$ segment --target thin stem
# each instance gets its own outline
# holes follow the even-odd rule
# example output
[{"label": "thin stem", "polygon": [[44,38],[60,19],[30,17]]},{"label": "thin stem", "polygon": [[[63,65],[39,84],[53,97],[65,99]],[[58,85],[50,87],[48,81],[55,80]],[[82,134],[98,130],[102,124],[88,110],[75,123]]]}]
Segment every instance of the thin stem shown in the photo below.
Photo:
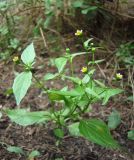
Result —
[{"label": "thin stem", "polygon": [[35,76],[34,74],[33,77],[40,86],[41,87],[42,87],[45,92],[48,93],[48,89],[44,87],[43,83],[36,77]]},{"label": "thin stem", "polygon": [[[56,115],[54,105],[52,105],[52,109],[54,109],[52,111],[56,119],[56,123],[60,126],[61,126],[60,117],[59,115]],[[46,93],[48,93],[48,89],[44,87],[43,83],[36,77],[35,76],[34,74],[33,77],[36,81],[43,89]]]},{"label": "thin stem", "polygon": [[72,77],[74,76],[74,70],[73,66],[72,57],[70,60],[70,65]]}]

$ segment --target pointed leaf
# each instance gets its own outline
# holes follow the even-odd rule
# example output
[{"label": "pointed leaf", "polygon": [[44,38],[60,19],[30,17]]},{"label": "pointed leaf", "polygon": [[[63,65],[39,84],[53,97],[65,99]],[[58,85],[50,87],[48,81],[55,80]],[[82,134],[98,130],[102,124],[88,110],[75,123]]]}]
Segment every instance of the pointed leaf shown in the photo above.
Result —
[{"label": "pointed leaf", "polygon": [[58,76],[58,74],[47,73],[44,77],[45,82],[46,81],[51,80]]},{"label": "pointed leaf", "polygon": [[24,151],[19,147],[13,146],[9,146],[7,149],[7,151],[12,152],[10,153],[23,154],[24,156]]},{"label": "pointed leaf", "polygon": [[57,90],[49,90],[49,93],[58,94],[56,95],[60,94],[58,95],[69,96],[74,97],[83,95],[83,91],[78,90],[80,89],[76,90],[78,89],[74,89],[69,91],[65,91],[59,90],[61,91]]},{"label": "pointed leaf", "polygon": [[31,44],[27,46],[27,47],[23,52],[21,56],[21,58],[24,64],[28,65],[32,63],[34,61],[35,57],[35,52],[33,43],[31,43]]},{"label": "pointed leaf", "polygon": [[106,89],[105,94],[104,92],[105,96],[104,94],[103,105],[104,105],[108,102],[109,98],[113,96],[122,92],[124,91],[120,89]]},{"label": "pointed leaf", "polygon": [[80,79],[77,77],[64,76],[62,77],[70,80],[75,83],[80,85],[81,83],[81,79]]},{"label": "pointed leaf", "polygon": [[90,119],[92,120],[84,120],[80,121],[79,129],[81,134],[86,138],[91,141],[100,145],[104,147],[115,148],[119,148],[119,146],[117,142],[113,139],[107,126],[103,121],[95,119]]},{"label": "pointed leaf", "polygon": [[92,38],[89,39],[84,42],[84,47],[85,49],[89,49],[90,45],[89,47],[89,43],[94,39]]},{"label": "pointed leaf", "polygon": [[31,84],[32,74],[31,72],[23,72],[19,74],[18,74],[14,81],[13,86],[13,92],[15,96],[17,104],[18,105],[19,105],[21,101],[27,92],[27,91]]},{"label": "pointed leaf", "polygon": [[81,136],[81,134],[79,130],[79,122],[75,122],[77,123],[74,123],[68,126],[69,131],[72,136]]},{"label": "pointed leaf", "polygon": [[83,83],[85,84],[89,82],[90,78],[88,74],[86,74],[82,80]]},{"label": "pointed leaf", "polygon": [[62,72],[67,62],[67,58],[63,57],[59,57],[61,58],[56,58],[55,60],[55,64],[57,68],[59,73]]},{"label": "pointed leaf", "polygon": [[90,88],[86,88],[85,91],[90,95],[94,96],[99,99],[100,99],[100,97],[94,90]]},{"label": "pointed leaf", "polygon": [[50,119],[50,113],[46,111],[30,112],[25,109],[16,109],[14,110],[7,110],[5,111],[8,116],[11,120],[12,121],[20,125],[25,126],[31,125],[35,123],[39,123],[44,122]]}]

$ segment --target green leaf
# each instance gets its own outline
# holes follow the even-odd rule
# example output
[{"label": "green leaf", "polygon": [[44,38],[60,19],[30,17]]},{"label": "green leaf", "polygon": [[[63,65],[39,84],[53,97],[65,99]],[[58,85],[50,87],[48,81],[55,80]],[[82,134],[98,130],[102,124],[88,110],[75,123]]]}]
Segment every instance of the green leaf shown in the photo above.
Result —
[{"label": "green leaf", "polygon": [[7,115],[11,120],[12,121],[20,125],[25,126],[31,125],[35,123],[41,123],[49,120],[50,118],[50,113],[47,111],[30,112],[25,109],[16,109],[14,110],[7,110],[5,111]]},{"label": "green leaf", "polygon": [[105,93],[104,94],[103,105],[105,105],[108,101],[110,97],[120,93],[124,91],[120,89],[106,89]]},{"label": "green leaf", "polygon": [[64,76],[62,77],[70,80],[75,83],[80,85],[81,83],[81,79],[80,79],[77,77]]},{"label": "green leaf", "polygon": [[107,126],[103,121],[95,119],[90,119],[92,120],[84,120],[80,121],[79,129],[81,134],[86,138],[91,141],[104,147],[115,148],[119,148],[119,146],[117,142],[113,139]]},{"label": "green leaf", "polygon": [[121,123],[121,118],[119,112],[115,110],[114,109],[108,118],[108,126],[110,129],[114,129],[118,127],[117,126]]},{"label": "green leaf", "polygon": [[100,97],[94,90],[90,88],[86,88],[85,91],[90,95],[94,96],[99,99],[100,99]]},{"label": "green leaf", "polygon": [[61,58],[56,58],[55,60],[55,64],[57,68],[59,73],[62,72],[67,62],[67,58],[63,57],[59,57]]},{"label": "green leaf", "polygon": [[75,122],[77,123],[74,123],[68,126],[69,131],[72,136],[81,136],[81,134],[79,130],[79,122]]},{"label": "green leaf", "polygon": [[58,74],[47,73],[44,77],[45,82],[46,81],[51,80],[58,76]]},{"label": "green leaf", "polygon": [[84,48],[88,50],[90,48],[89,43],[90,42],[94,39],[92,38],[89,39],[84,42]]},{"label": "green leaf", "polygon": [[49,93],[57,94],[58,95],[69,96],[73,97],[80,96],[82,94],[76,91],[77,90],[64,91],[54,90],[50,90]]},{"label": "green leaf", "polygon": [[134,130],[132,130],[128,132],[128,139],[133,140],[134,140]]},{"label": "green leaf", "polygon": [[36,157],[39,156],[40,156],[40,152],[36,150],[33,151],[29,154],[28,159],[31,160]]},{"label": "green leaf", "polygon": [[54,92],[50,92],[49,94],[48,92],[48,96],[50,100],[55,101],[64,100],[66,98],[62,95],[58,94]]},{"label": "green leaf", "polygon": [[54,131],[55,136],[57,136],[59,138],[63,138],[64,137],[64,133],[62,129],[58,128],[54,129]]},{"label": "green leaf", "polygon": [[82,80],[83,83],[86,84],[89,82],[90,78],[88,74],[86,74]]},{"label": "green leaf", "polygon": [[98,80],[94,80],[95,83],[104,88],[106,88],[106,87],[103,83]]},{"label": "green leaf", "polygon": [[87,104],[88,106],[89,101],[89,97],[88,99],[87,95],[83,95],[79,100],[77,105],[81,107],[82,108],[86,106]]},{"label": "green leaf", "polygon": [[21,56],[21,58],[24,64],[28,65],[33,63],[33,62],[35,58],[35,52],[33,43],[31,43],[31,44],[27,46],[27,47],[23,52]]},{"label": "green leaf", "polygon": [[24,156],[24,151],[19,147],[13,146],[9,146],[8,148],[7,146],[7,151],[12,152],[10,153],[23,154]]},{"label": "green leaf", "polygon": [[13,87],[13,92],[15,96],[17,104],[18,106],[25,95],[26,95],[27,91],[31,84],[32,74],[31,72],[23,72],[19,74],[18,74],[14,81],[13,85],[12,89]]}]

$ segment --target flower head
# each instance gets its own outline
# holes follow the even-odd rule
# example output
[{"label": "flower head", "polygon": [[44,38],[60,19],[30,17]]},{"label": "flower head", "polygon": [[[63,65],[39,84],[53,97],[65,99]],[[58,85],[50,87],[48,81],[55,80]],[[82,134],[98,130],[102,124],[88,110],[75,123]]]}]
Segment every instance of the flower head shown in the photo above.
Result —
[{"label": "flower head", "polygon": [[87,67],[82,67],[81,72],[83,73],[87,73],[88,69]]},{"label": "flower head", "polygon": [[121,80],[123,77],[123,75],[119,73],[116,74],[116,79]]},{"label": "flower head", "polygon": [[83,32],[83,30],[78,30],[75,32],[75,36],[82,36]]},{"label": "flower head", "polygon": [[13,59],[13,62],[18,62],[19,61],[19,57],[17,56],[16,55]]}]

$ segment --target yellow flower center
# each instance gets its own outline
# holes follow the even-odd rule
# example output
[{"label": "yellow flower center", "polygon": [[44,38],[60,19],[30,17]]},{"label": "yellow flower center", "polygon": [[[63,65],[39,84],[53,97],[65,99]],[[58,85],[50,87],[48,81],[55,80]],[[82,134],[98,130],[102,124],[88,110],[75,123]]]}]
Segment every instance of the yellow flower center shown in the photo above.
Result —
[{"label": "yellow flower center", "polygon": [[81,36],[83,34],[83,30],[78,30],[75,32],[75,36]]},{"label": "yellow flower center", "polygon": [[86,73],[88,70],[88,68],[86,67],[82,67],[81,71],[82,73]]},{"label": "yellow flower center", "polygon": [[17,57],[16,55],[13,59],[13,62],[17,62],[19,59],[18,55]]}]

